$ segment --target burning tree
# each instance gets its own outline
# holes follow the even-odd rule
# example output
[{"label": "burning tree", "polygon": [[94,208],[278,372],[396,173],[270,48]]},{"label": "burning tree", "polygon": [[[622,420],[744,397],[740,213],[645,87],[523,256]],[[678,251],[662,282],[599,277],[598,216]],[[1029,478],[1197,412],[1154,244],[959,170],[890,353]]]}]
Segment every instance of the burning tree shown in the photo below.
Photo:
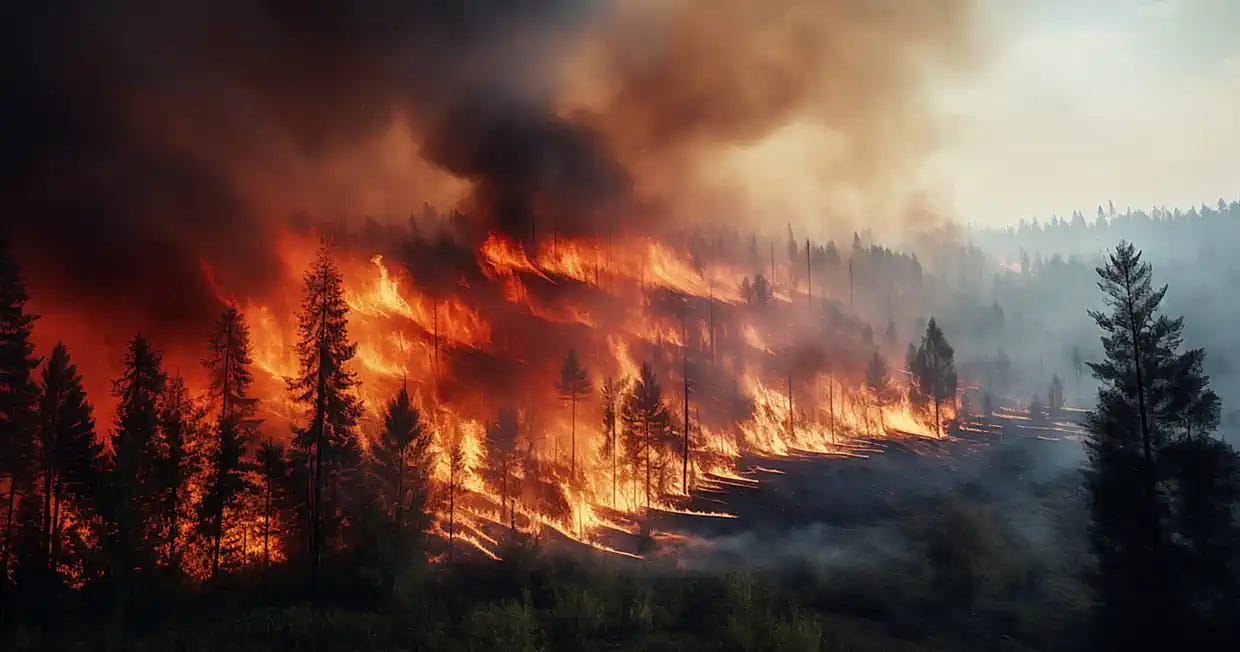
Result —
[{"label": "burning tree", "polygon": [[602,453],[610,461],[612,485],[612,497],[611,504],[614,509],[617,504],[618,469],[618,427],[620,420],[621,403],[625,393],[627,382],[623,379],[618,381],[612,378],[607,378],[602,385],[600,392],[603,405],[603,418],[602,422],[603,432]]},{"label": "burning tree", "polygon": [[915,348],[910,344],[908,359],[908,367],[911,375],[910,402],[929,411],[936,434],[943,436],[942,406],[944,402],[954,402],[957,388],[957,377],[953,360],[954,353],[937,324],[933,316],[929,321],[920,345]]},{"label": "burning tree", "polygon": [[348,339],[347,322],[348,306],[344,299],[342,275],[331,259],[328,246],[320,246],[317,258],[304,276],[304,292],[298,322],[300,374],[287,382],[294,399],[307,409],[308,425],[295,431],[293,445],[297,460],[308,477],[306,502],[307,550],[310,559],[311,585],[317,594],[322,552],[328,529],[335,530],[340,523],[347,478],[355,471],[362,456],[354,430],[363,408],[353,392],[357,379],[349,367],[357,346]]},{"label": "burning tree", "polygon": [[449,561],[453,561],[455,549],[456,529],[456,512],[458,495],[463,487],[465,468],[465,459],[464,438],[458,426],[454,423],[449,426],[446,445],[447,451],[446,461],[448,468],[448,479],[447,490],[449,523],[448,534],[448,551]]},{"label": "burning tree", "polygon": [[886,408],[894,399],[892,390],[890,377],[886,363],[876,350],[872,355],[866,371],[866,387],[877,410],[880,430],[885,430],[885,417],[884,412]]},{"label": "burning tree", "polygon": [[510,529],[515,530],[515,502],[516,474],[519,463],[518,446],[519,425],[517,411],[509,406],[500,409],[496,419],[488,425],[486,432],[488,471],[494,483],[499,486],[501,497],[501,515],[507,514],[509,521]]},{"label": "burning tree", "polygon": [[264,564],[269,566],[271,559],[270,543],[273,529],[273,519],[279,518],[279,511],[275,508],[280,497],[277,493],[281,489],[287,468],[284,448],[277,443],[269,440],[260,445],[256,454],[257,469],[262,480],[262,504],[263,516],[262,531]]},{"label": "burning tree", "polygon": [[671,424],[669,411],[662,398],[661,388],[649,364],[643,362],[638,380],[625,396],[622,411],[622,419],[624,426],[624,447],[628,464],[635,470],[644,471],[645,507],[648,513],[651,502],[652,473],[655,464],[660,464],[663,451],[671,435]]},{"label": "burning tree", "polygon": [[248,439],[252,439],[256,401],[248,396],[252,381],[249,330],[242,314],[235,308],[230,307],[218,319],[210,336],[208,354],[203,363],[209,378],[207,394],[217,411],[205,493],[200,507],[205,531],[211,543],[211,575],[218,575],[221,541],[225,531],[224,517],[226,512],[234,507],[240,494],[247,489],[243,466]]},{"label": "burning tree", "polygon": [[556,389],[561,399],[570,404],[571,416],[571,432],[570,475],[576,480],[576,409],[578,400],[582,397],[591,394],[592,388],[587,371],[580,363],[575,349],[570,349],[563,362],[560,377],[556,384]]}]

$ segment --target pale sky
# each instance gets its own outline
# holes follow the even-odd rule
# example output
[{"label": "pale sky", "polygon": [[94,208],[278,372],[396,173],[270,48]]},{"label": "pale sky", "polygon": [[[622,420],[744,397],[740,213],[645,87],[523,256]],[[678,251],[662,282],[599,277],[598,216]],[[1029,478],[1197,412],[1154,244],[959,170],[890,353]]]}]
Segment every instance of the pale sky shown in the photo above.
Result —
[{"label": "pale sky", "polygon": [[1118,207],[1213,205],[1218,198],[1240,199],[1240,0],[991,0],[984,2],[984,23],[990,38],[984,67],[940,85],[940,102],[948,120],[947,145],[931,166],[959,220],[990,224],[1014,222],[1020,218],[1063,216],[1078,208],[1091,217],[1096,206],[1111,198]]}]

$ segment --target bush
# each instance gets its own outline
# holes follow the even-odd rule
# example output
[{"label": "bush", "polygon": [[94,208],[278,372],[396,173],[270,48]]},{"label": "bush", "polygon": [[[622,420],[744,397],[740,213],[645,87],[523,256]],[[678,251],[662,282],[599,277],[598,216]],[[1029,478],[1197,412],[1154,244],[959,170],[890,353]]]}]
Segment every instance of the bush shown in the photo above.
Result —
[{"label": "bush", "polygon": [[566,586],[556,588],[555,603],[551,613],[556,630],[565,642],[581,645],[594,638],[604,627],[607,615],[605,601],[585,587]]},{"label": "bush", "polygon": [[470,649],[489,652],[493,650],[502,650],[514,652],[533,652],[543,649],[542,632],[532,609],[525,603],[514,601],[507,601],[499,604],[486,604],[476,609],[467,616],[465,624],[466,635]]}]

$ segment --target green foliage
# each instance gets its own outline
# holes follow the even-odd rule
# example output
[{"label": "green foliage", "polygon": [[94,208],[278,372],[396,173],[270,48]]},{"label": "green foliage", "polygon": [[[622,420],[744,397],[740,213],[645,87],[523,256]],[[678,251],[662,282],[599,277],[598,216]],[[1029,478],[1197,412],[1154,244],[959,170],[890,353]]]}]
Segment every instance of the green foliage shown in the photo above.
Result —
[{"label": "green foliage", "polygon": [[468,649],[480,651],[505,650],[515,652],[536,652],[543,649],[543,633],[534,613],[526,602],[507,601],[499,604],[488,604],[480,606],[466,617],[465,629],[468,642]]},{"label": "green foliage", "polygon": [[922,410],[929,418],[937,433],[943,434],[942,403],[954,403],[957,389],[957,376],[954,364],[954,351],[947,342],[935,319],[931,317],[919,346],[910,344],[906,362],[912,378],[909,397],[911,403]]},{"label": "green foliage", "polygon": [[650,505],[652,498],[652,475],[655,470],[653,466],[661,456],[658,451],[670,444],[672,436],[670,414],[661,394],[661,387],[650,365],[643,362],[639,377],[625,396],[621,411],[623,442],[626,461],[635,477],[643,477],[645,505]]},{"label": "green foliage", "polygon": [[[1238,635],[1219,626],[1219,613],[1240,609],[1233,572],[1240,560],[1240,546],[1219,543],[1236,540],[1236,511],[1240,503],[1236,473],[1240,460],[1226,443],[1207,439],[1218,423],[1219,403],[1203,370],[1204,353],[1200,348],[1181,352],[1183,321],[1159,314],[1167,288],[1153,288],[1151,267],[1131,244],[1122,241],[1097,270],[1106,310],[1089,312],[1101,330],[1105,360],[1088,363],[1100,384],[1097,408],[1090,414],[1086,481],[1093,521],[1090,533],[1096,568],[1093,579],[1100,606],[1098,623],[1101,643],[1113,646],[1168,644],[1190,637],[1201,645],[1219,645],[1219,637]],[[1154,629],[1130,626],[1133,622],[1160,623]]]},{"label": "green foliage", "polygon": [[1005,543],[991,517],[979,505],[956,501],[944,505],[943,511],[927,526],[925,534],[926,557],[932,570],[933,583],[943,596],[970,610],[982,594],[994,590],[1000,582],[1003,571],[1002,560]]}]

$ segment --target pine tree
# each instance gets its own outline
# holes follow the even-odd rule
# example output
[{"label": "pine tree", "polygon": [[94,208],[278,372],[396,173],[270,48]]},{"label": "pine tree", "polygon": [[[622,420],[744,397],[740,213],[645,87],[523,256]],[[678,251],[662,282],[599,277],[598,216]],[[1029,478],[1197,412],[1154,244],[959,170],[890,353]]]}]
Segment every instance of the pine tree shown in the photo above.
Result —
[{"label": "pine tree", "polygon": [[885,430],[885,418],[884,411],[891,401],[891,382],[887,366],[882,358],[876,350],[871,358],[866,370],[866,386],[877,409],[879,416],[880,430]]},{"label": "pine tree", "polygon": [[660,455],[670,436],[671,424],[669,411],[662,398],[661,388],[649,364],[643,363],[639,377],[625,398],[622,410],[626,455],[630,465],[644,470],[645,506],[648,513],[651,502],[652,473],[655,456]]},{"label": "pine tree", "polygon": [[761,273],[755,276],[752,288],[753,300],[753,304],[760,307],[766,305],[773,296],[773,291],[770,282]]},{"label": "pine tree", "polygon": [[463,437],[458,427],[454,423],[450,428],[447,439],[448,489],[449,535],[448,545],[449,549],[449,561],[454,561],[456,525],[456,508],[458,495],[461,491],[464,479],[465,463],[465,455]]},{"label": "pine tree", "polygon": [[1053,374],[1047,394],[1047,406],[1048,414],[1053,417],[1059,415],[1063,409],[1065,404],[1063,383],[1057,374]]},{"label": "pine tree", "polygon": [[556,384],[556,389],[560,398],[570,405],[571,415],[571,434],[570,475],[576,480],[576,439],[575,434],[577,401],[582,397],[589,395],[592,389],[588,373],[579,361],[575,349],[570,349],[563,362],[560,376]]},{"label": "pine tree", "polygon": [[126,353],[122,375],[113,382],[113,395],[119,400],[111,443],[112,457],[107,467],[107,499],[103,510],[107,524],[107,538],[111,571],[125,589],[130,573],[149,569],[154,563],[154,538],[158,507],[159,481],[156,470],[158,457],[159,409],[166,382],[160,355],[142,335],[138,334],[131,340]]},{"label": "pine tree", "polygon": [[387,510],[400,543],[408,542],[409,535],[420,533],[426,526],[425,520],[431,476],[431,431],[423,422],[419,411],[412,403],[407,387],[403,386],[397,395],[389,402],[384,415],[384,425],[375,444],[371,449],[372,472],[378,482],[382,504]]},{"label": "pine tree", "polygon": [[1045,419],[1047,412],[1047,408],[1038,394],[1034,394],[1029,404],[1029,416],[1032,421],[1039,422]]},{"label": "pine tree", "polygon": [[618,427],[620,419],[621,400],[625,393],[626,382],[622,380],[618,381],[612,378],[607,378],[602,385],[600,392],[603,405],[603,419],[602,424],[604,437],[602,445],[602,451],[606,459],[610,460],[612,485],[612,508],[616,507],[617,503],[618,473]]},{"label": "pine tree", "polygon": [[931,414],[935,431],[939,436],[943,436],[942,403],[955,401],[957,386],[957,377],[953,361],[954,353],[952,348],[947,342],[935,319],[931,317],[919,347],[914,348],[910,343],[908,364],[912,377],[911,397],[916,404],[924,405],[933,410]]},{"label": "pine tree", "polygon": [[248,396],[252,378],[250,369],[251,359],[248,328],[243,316],[236,308],[230,307],[217,320],[210,335],[208,355],[203,363],[208,375],[208,398],[215,415],[214,440],[211,449],[205,493],[200,508],[200,526],[211,545],[211,577],[218,576],[221,543],[226,531],[225,514],[234,507],[247,486],[245,475],[246,448],[254,433],[256,401]]},{"label": "pine tree", "polygon": [[329,533],[333,534],[343,517],[346,482],[360,464],[361,452],[354,430],[363,408],[353,392],[358,380],[349,367],[357,346],[348,340],[347,311],[341,273],[331,259],[325,243],[304,278],[304,293],[299,318],[297,349],[300,361],[300,374],[287,382],[295,400],[305,406],[308,424],[295,432],[293,443],[299,461],[305,461],[307,476],[307,550],[310,561],[311,590],[317,595],[323,549]]},{"label": "pine tree", "polygon": [[19,495],[29,492],[32,479],[34,445],[34,413],[37,394],[33,373],[38,364],[30,338],[36,316],[26,311],[27,294],[24,276],[10,252],[7,241],[0,239],[0,474],[5,482],[5,511],[3,547],[0,551],[0,619],[7,616],[10,560],[14,552],[14,537]]},{"label": "pine tree", "polygon": [[43,369],[39,389],[38,422],[43,481],[43,505],[40,549],[48,570],[56,568],[61,545],[62,505],[68,499],[79,515],[84,516],[97,508],[94,490],[98,487],[97,466],[103,448],[96,440],[92,408],[87,401],[81,378],[71,361],[66,347],[58,342]]},{"label": "pine tree", "polygon": [[500,409],[496,419],[487,425],[486,442],[488,469],[493,481],[499,487],[501,498],[501,516],[507,515],[511,529],[515,530],[515,476],[518,457],[518,449],[517,442],[519,431],[518,415],[515,409],[507,407]]},{"label": "pine tree", "polygon": [[[1088,363],[1100,384],[1097,406],[1088,419],[1090,464],[1086,474],[1092,518],[1090,540],[1097,567],[1093,580],[1099,603],[1100,642],[1108,646],[1162,646],[1215,630],[1203,625],[1217,609],[1201,605],[1200,595],[1226,595],[1227,574],[1217,575],[1218,559],[1237,561],[1235,549],[1210,543],[1235,538],[1236,454],[1225,444],[1207,438],[1218,422],[1218,402],[1202,369],[1204,351],[1197,349],[1181,352],[1183,321],[1158,314],[1167,288],[1153,288],[1151,268],[1132,245],[1122,242],[1097,271],[1107,310],[1089,312],[1102,331],[1103,361]],[[1154,628],[1133,627],[1132,623],[1160,623]],[[1232,598],[1228,608],[1234,610],[1238,603]]]},{"label": "pine tree", "polygon": [[1078,402],[1081,400],[1081,390],[1080,386],[1082,370],[1085,364],[1078,347],[1074,346],[1071,353],[1072,362],[1075,375],[1075,393],[1074,400]]},{"label": "pine tree", "polygon": [[157,502],[159,506],[160,529],[164,534],[167,565],[172,568],[180,567],[180,554],[178,544],[181,538],[182,514],[190,505],[187,485],[194,472],[195,465],[190,449],[191,445],[198,440],[202,415],[192,400],[182,378],[176,377],[167,382],[159,407],[160,445],[156,462],[157,486]]}]

